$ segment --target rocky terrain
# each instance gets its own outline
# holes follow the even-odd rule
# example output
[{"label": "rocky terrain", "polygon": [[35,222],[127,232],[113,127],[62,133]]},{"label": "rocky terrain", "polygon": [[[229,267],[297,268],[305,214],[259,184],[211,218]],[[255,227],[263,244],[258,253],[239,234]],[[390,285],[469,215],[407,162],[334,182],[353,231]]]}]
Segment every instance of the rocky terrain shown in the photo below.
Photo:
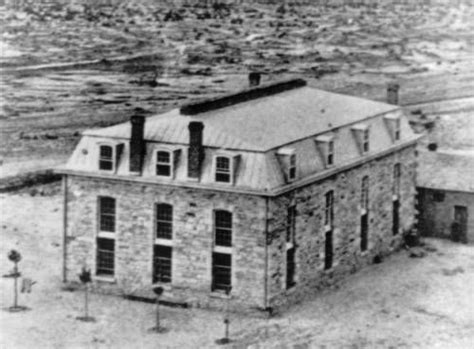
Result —
[{"label": "rocky terrain", "polygon": [[113,1],[111,6],[102,6],[98,3],[45,5],[38,2],[0,10],[2,53],[0,60],[2,94],[0,98],[0,176],[6,176],[31,169],[48,168],[65,160],[77,141],[81,131],[87,128],[104,126],[124,121],[138,108],[151,114],[170,109],[190,100],[218,94],[245,87],[249,70],[263,72],[263,81],[295,76],[307,78],[311,85],[328,90],[384,100],[386,82],[396,80],[401,83],[401,103],[410,106],[473,96],[473,8],[465,4],[400,5],[387,1],[375,6],[321,6],[314,2],[287,5],[254,3],[205,5],[198,2],[172,3],[134,0],[130,1]]}]

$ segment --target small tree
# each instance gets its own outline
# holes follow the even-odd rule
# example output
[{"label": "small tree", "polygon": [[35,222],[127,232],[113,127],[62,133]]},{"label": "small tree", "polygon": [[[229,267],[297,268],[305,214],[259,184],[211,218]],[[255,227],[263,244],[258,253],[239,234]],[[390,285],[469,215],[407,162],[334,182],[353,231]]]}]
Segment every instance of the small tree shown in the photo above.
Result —
[{"label": "small tree", "polygon": [[153,292],[155,293],[156,297],[156,322],[155,327],[151,328],[150,331],[160,333],[164,333],[168,331],[166,328],[161,326],[160,321],[160,311],[159,302],[160,298],[164,291],[163,287],[159,286],[155,286],[154,288],[153,286]]},{"label": "small tree", "polygon": [[96,318],[89,316],[88,309],[88,286],[91,281],[91,274],[90,270],[83,267],[81,273],[78,275],[81,282],[84,286],[85,301],[84,312],[84,316],[80,316],[76,318],[81,321],[90,322],[94,322]]},{"label": "small tree", "polygon": [[225,326],[225,336],[222,338],[216,340],[215,343],[220,345],[224,345],[229,343],[232,341],[229,337],[230,316],[229,311],[229,304],[231,297],[230,292],[231,294],[231,286],[228,286],[226,290],[227,299],[226,304],[224,319],[223,321]]}]

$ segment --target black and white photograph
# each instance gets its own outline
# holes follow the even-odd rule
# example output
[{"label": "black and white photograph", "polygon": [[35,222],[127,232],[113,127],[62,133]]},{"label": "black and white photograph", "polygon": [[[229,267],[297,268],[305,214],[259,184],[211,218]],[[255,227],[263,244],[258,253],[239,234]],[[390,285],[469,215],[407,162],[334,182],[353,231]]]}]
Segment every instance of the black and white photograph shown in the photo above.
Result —
[{"label": "black and white photograph", "polygon": [[0,0],[0,349],[98,349],[199,348],[260,349],[474,349],[474,1],[463,0]]}]

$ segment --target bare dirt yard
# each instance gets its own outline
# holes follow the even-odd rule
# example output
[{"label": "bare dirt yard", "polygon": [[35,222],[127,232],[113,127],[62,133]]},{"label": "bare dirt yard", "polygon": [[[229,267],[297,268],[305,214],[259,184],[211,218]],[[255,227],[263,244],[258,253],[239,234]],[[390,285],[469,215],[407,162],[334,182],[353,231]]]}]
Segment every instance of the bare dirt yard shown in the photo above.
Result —
[{"label": "bare dirt yard", "polygon": [[[408,250],[402,250],[378,264],[371,265],[350,277],[332,289],[316,294],[290,310],[273,318],[267,319],[235,314],[231,315],[230,335],[233,341],[228,347],[237,348],[454,348],[466,349],[474,346],[474,247],[428,238],[422,250],[426,255],[422,258],[410,258]],[[10,313],[3,310],[12,304],[13,292],[13,279],[0,278],[0,348],[209,348],[215,346],[214,341],[223,336],[223,313],[198,309],[186,309],[161,306],[162,322],[169,330],[168,334],[158,334],[147,332],[154,324],[155,309],[153,305],[112,296],[91,294],[91,313],[97,320],[93,323],[85,323],[75,319],[83,310],[83,294],[81,290],[69,291],[62,290],[61,275],[61,229],[62,201],[58,184],[27,189],[15,194],[1,194],[0,273],[5,275],[13,268],[6,256],[10,249],[18,249],[24,257],[19,266],[23,276],[36,280],[32,293],[20,293],[20,303],[31,309],[21,313]]]}]

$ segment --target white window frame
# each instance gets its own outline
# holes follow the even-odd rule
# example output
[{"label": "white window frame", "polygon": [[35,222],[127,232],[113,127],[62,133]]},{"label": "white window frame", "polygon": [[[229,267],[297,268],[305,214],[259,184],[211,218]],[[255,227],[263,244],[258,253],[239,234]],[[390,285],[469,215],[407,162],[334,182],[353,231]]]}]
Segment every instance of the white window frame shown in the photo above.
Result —
[{"label": "white window frame", "polygon": [[[233,184],[234,170],[233,166],[234,168],[233,156],[225,154],[217,154],[214,156],[213,163],[213,179],[215,183],[224,184]],[[217,163],[219,158],[223,158],[227,159],[229,165],[228,172],[218,171]],[[217,179],[217,175],[218,173],[229,176],[229,181],[218,181]]]},{"label": "white window frame", "polygon": [[399,141],[401,138],[401,120],[399,117],[394,120],[394,141]]},{"label": "white window frame", "polygon": [[[159,177],[168,178],[173,178],[174,176],[174,151],[169,149],[163,148],[159,148],[154,151],[154,175]],[[168,153],[169,157],[169,163],[165,163],[161,162],[158,161],[158,153],[160,152],[164,152]],[[158,170],[157,168],[159,165],[164,166],[169,166],[170,170],[170,171],[169,175],[157,174]]]},{"label": "white window frame", "polygon": [[[296,180],[297,176],[297,158],[296,153],[293,153],[289,155],[288,164],[288,174],[287,172],[288,179],[289,181],[293,181]],[[293,176],[292,174],[293,171]]]},{"label": "white window frame", "polygon": [[334,140],[332,139],[327,142],[327,147],[326,162],[327,167],[335,165],[334,164]]},{"label": "white window frame", "polygon": [[[117,150],[116,148],[117,144],[107,143],[98,143],[98,155],[97,159],[98,161],[97,165],[100,172],[111,173],[115,172],[116,168],[116,154]],[[109,170],[100,168],[100,162],[102,161],[101,156],[101,148],[103,147],[110,147],[112,150],[111,163],[112,161],[112,168]]]},{"label": "white window frame", "polygon": [[370,152],[370,128],[366,127],[368,128],[363,129],[362,132],[362,137],[361,141],[362,151],[364,154]]}]

